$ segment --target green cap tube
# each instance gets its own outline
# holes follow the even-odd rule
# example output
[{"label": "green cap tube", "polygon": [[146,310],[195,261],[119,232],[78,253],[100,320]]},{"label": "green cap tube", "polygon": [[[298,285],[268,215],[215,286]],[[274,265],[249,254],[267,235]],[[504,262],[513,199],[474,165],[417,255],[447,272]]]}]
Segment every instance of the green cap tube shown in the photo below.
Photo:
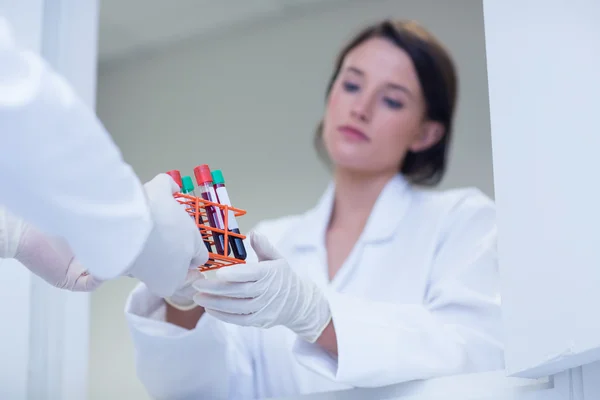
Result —
[{"label": "green cap tube", "polygon": [[224,178],[221,170],[213,170],[211,174],[212,174],[213,184],[217,185],[218,184],[225,184]]},{"label": "green cap tube", "polygon": [[194,185],[191,176],[185,176],[183,177],[182,178],[182,189],[183,193],[188,193],[193,191],[194,189]]}]

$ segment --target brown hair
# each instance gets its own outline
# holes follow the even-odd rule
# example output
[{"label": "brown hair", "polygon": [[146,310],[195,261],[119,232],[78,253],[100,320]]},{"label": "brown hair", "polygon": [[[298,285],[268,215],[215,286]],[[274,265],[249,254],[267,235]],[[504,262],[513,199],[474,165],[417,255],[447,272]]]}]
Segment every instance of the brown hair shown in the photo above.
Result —
[{"label": "brown hair", "polygon": [[[337,77],[345,57],[351,50],[371,38],[380,37],[389,40],[409,55],[415,67],[424,95],[426,106],[426,116],[429,120],[441,123],[445,130],[445,134],[436,144],[425,150],[418,152],[409,151],[406,155],[399,170],[411,183],[427,186],[435,186],[441,181],[445,173],[447,165],[447,155],[451,137],[454,113],[457,100],[457,92],[458,80],[455,65],[449,53],[439,41],[419,24],[413,21],[394,21],[386,20],[367,27],[351,39],[341,51],[337,57],[333,74],[330,79],[326,92],[327,98]],[[326,157],[326,153],[322,141],[322,133],[323,122],[321,121],[316,129],[315,142],[319,154]]]}]

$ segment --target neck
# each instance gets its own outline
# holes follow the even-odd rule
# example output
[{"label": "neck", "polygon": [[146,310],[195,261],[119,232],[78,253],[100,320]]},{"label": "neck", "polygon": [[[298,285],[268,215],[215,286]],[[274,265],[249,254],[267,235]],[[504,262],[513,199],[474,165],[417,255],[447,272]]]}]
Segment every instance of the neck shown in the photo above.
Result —
[{"label": "neck", "polygon": [[343,228],[359,224],[361,228],[366,222],[371,212],[376,201],[386,184],[396,175],[397,171],[392,171],[388,173],[368,174],[345,170],[337,169],[334,174],[335,186],[335,193],[333,209],[329,225],[330,228]]}]

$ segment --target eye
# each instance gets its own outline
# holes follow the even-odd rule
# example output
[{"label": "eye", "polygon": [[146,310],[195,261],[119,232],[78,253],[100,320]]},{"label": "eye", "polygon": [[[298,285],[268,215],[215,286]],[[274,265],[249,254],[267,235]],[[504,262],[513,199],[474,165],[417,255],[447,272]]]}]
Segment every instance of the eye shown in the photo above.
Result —
[{"label": "eye", "polygon": [[384,97],[384,102],[385,102],[387,106],[393,109],[399,109],[403,107],[403,105],[400,101],[386,97],[385,99]]},{"label": "eye", "polygon": [[344,82],[343,85],[344,90],[348,92],[355,92],[359,90],[359,86],[353,83],[349,82]]}]

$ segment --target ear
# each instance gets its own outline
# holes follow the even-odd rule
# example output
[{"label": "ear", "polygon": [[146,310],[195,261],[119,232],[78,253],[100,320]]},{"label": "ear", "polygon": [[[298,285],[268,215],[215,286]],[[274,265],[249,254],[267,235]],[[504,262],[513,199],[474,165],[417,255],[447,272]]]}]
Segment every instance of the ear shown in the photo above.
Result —
[{"label": "ear", "polygon": [[412,143],[409,147],[409,150],[413,152],[418,152],[426,150],[431,147],[438,143],[443,137],[445,133],[445,128],[441,123],[432,121],[426,121],[423,125],[419,134],[415,138]]}]

